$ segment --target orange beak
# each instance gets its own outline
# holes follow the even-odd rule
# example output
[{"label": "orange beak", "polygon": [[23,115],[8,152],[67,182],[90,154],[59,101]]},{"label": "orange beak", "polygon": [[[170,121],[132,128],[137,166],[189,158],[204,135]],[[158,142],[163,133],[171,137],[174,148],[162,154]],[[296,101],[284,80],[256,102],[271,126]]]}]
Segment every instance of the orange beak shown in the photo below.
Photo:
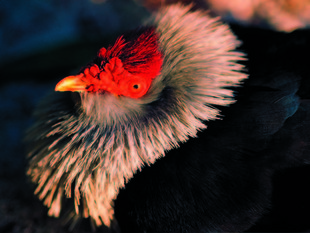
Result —
[{"label": "orange beak", "polygon": [[66,77],[56,84],[55,91],[59,91],[63,92],[66,91],[77,92],[81,92],[86,91],[87,83],[83,81],[84,74],[82,73],[78,75],[70,76]]}]

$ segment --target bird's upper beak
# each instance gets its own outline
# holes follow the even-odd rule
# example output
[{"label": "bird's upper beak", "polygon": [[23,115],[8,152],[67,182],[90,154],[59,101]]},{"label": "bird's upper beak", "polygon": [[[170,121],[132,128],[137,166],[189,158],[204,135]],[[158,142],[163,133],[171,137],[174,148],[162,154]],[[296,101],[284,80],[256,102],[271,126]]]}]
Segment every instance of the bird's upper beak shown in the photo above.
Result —
[{"label": "bird's upper beak", "polygon": [[87,84],[83,79],[84,74],[82,72],[81,74],[72,76],[65,77],[65,78],[58,82],[55,88],[55,91],[59,91],[63,92],[66,91],[77,92],[81,92],[86,91]]}]

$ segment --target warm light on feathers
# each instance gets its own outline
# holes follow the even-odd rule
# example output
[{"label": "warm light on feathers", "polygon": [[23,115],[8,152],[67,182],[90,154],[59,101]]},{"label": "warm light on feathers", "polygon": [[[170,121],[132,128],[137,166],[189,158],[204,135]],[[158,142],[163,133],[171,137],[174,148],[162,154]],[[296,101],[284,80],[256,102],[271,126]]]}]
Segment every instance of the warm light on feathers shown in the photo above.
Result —
[{"label": "warm light on feathers", "polygon": [[[28,134],[27,139],[30,145],[30,165],[27,173],[37,185],[36,193],[50,209],[49,215],[59,216],[63,196],[74,198],[76,215],[82,209],[82,216],[94,219],[97,225],[106,224],[108,227],[113,216],[113,201],[117,196],[119,191],[134,174],[146,164],[151,164],[168,151],[196,135],[198,131],[206,128],[205,121],[219,119],[219,111],[214,105],[226,106],[234,102],[233,93],[229,88],[238,85],[247,77],[242,71],[243,66],[236,62],[243,59],[243,53],[233,51],[240,44],[227,26],[201,12],[190,12],[188,7],[173,5],[159,11],[152,23],[158,36],[158,50],[157,45],[157,37],[152,36],[147,27],[140,31],[140,37],[134,38],[134,34],[121,36],[113,46],[99,51],[98,56],[83,72],[93,74],[102,68],[109,63],[111,67],[106,70],[113,70],[113,66],[120,66],[116,57],[122,62],[122,67],[134,76],[148,77],[153,79],[147,94],[140,98],[131,98],[96,92],[87,92],[75,93],[79,100],[71,100],[69,93],[52,93],[38,108],[36,112],[37,121]],[[132,48],[133,53],[125,52]],[[82,199],[83,208],[79,205]],[[159,58],[163,58],[162,66]],[[162,67],[158,74],[158,67]]]}]

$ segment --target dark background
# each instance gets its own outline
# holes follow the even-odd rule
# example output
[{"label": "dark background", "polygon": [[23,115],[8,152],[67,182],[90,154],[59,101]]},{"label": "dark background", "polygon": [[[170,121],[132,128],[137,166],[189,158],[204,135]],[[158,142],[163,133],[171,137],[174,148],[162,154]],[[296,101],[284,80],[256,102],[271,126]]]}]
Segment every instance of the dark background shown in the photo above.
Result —
[{"label": "dark background", "polygon": [[[47,217],[47,210],[39,200],[33,194],[34,188],[25,175],[27,163],[24,145],[22,141],[25,130],[33,123],[32,115],[33,109],[41,97],[54,88],[57,82],[64,77],[74,73],[95,56],[98,49],[109,44],[118,35],[125,30],[129,30],[138,26],[148,13],[146,9],[132,1],[126,0],[111,1],[87,0],[0,0],[0,7],[0,145],[0,232],[30,233],[69,232],[68,228],[61,226],[61,220]],[[80,232],[86,232],[91,229],[86,227],[75,231]]]}]

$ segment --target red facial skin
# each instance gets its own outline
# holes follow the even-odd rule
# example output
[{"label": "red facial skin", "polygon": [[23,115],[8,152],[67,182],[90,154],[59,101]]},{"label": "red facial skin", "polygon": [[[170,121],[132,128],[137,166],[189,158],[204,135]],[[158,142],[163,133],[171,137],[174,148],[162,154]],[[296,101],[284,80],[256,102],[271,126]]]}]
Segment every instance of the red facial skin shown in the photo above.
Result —
[{"label": "red facial skin", "polygon": [[[85,69],[82,73],[74,76],[69,76],[60,81],[56,86],[55,90],[60,91],[97,92],[108,92],[118,96],[124,96],[132,98],[140,98],[144,96],[149,89],[154,78],[159,75],[163,61],[161,53],[158,51],[157,36],[153,29],[149,32],[141,35],[136,40],[126,47],[128,43],[121,37],[116,40],[115,44],[107,49],[101,48],[98,53],[98,58],[102,60],[100,67],[96,64],[93,64]],[[129,58],[122,60],[118,57],[123,57],[125,56]]]}]

